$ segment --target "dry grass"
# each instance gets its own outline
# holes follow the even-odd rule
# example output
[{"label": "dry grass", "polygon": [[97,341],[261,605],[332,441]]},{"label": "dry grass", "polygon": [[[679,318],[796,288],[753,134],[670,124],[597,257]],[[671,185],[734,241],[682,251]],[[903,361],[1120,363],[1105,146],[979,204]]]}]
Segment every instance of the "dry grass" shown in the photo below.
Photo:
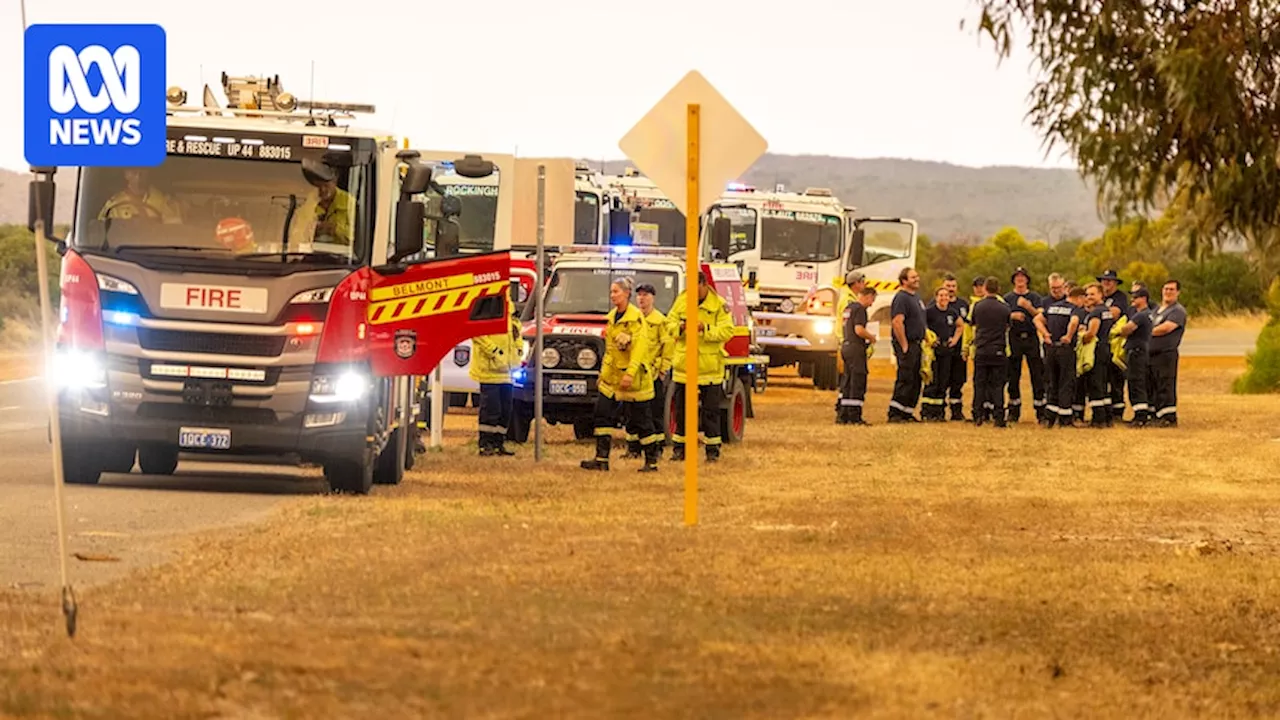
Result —
[{"label": "dry grass", "polygon": [[1227,314],[1216,314],[1208,313],[1198,314],[1191,318],[1190,326],[1198,329],[1221,330],[1239,330],[1259,333],[1268,320],[1268,312],[1260,311],[1240,311]]},{"label": "dry grass", "polygon": [[1280,710],[1277,547],[1280,530],[1276,398],[1223,395],[1241,361],[1185,361],[1180,431],[1006,429],[882,424],[889,382],[884,363],[874,373],[870,429],[831,425],[832,396],[782,378],[763,397],[745,443],[702,474],[701,526],[682,528],[679,469],[639,476],[634,462],[618,462],[610,474],[587,474],[575,467],[591,450],[554,428],[546,462],[534,467],[529,447],[518,458],[483,461],[473,455],[471,416],[451,416],[446,449],[402,485],[366,498],[304,498],[266,526],[205,538],[179,563],[83,593],[82,631],[73,643],[61,637],[53,598],[0,593],[0,712],[19,716],[424,717],[1018,717],[1275,716]]}]

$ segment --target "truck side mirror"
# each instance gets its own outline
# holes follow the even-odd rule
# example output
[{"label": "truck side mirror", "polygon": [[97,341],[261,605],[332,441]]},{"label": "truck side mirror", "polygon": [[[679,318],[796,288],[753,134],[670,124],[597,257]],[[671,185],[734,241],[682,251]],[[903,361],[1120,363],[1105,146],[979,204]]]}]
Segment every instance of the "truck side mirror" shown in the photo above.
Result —
[{"label": "truck side mirror", "polygon": [[425,206],[422,202],[408,199],[402,199],[396,202],[395,223],[395,251],[393,256],[387,259],[393,263],[418,253],[423,249],[424,241]]},{"label": "truck side mirror", "polygon": [[849,261],[847,270],[851,270],[862,265],[865,242],[865,229],[858,227],[853,231],[851,239],[849,254]]},{"label": "truck side mirror", "polygon": [[460,228],[456,220],[450,218],[440,221],[438,225],[435,252],[435,258],[451,257],[459,254],[460,238]]},{"label": "truck side mirror", "polygon": [[495,172],[495,166],[493,162],[484,159],[478,155],[467,155],[464,157],[454,161],[454,171],[457,175],[468,178],[481,178],[488,177]]},{"label": "truck side mirror", "polygon": [[430,186],[433,174],[430,166],[410,161],[401,184],[401,196],[409,196],[424,193]]},{"label": "truck side mirror", "polygon": [[718,255],[720,259],[728,259],[730,254],[731,236],[731,221],[727,218],[722,216],[717,218],[713,221],[711,230],[712,238],[712,248]]},{"label": "truck side mirror", "polygon": [[46,236],[52,238],[54,219],[56,184],[51,177],[40,178],[29,182],[28,222],[28,229],[34,232],[37,222],[42,223]]},{"label": "truck side mirror", "polygon": [[756,287],[758,275],[758,271],[753,269],[748,272],[747,277],[747,286],[754,289]]}]

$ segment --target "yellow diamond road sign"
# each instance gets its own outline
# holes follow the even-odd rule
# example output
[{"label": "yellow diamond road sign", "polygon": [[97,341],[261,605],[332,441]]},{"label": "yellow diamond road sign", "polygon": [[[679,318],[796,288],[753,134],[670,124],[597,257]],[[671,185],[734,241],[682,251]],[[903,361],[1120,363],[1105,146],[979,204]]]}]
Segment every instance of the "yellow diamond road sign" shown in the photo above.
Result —
[{"label": "yellow diamond road sign", "polygon": [[700,104],[699,173],[699,206],[693,210],[699,215],[707,210],[723,193],[728,183],[735,180],[767,151],[767,142],[729,102],[697,71],[691,71],[664,96],[619,142],[619,149],[687,216],[687,105]]}]

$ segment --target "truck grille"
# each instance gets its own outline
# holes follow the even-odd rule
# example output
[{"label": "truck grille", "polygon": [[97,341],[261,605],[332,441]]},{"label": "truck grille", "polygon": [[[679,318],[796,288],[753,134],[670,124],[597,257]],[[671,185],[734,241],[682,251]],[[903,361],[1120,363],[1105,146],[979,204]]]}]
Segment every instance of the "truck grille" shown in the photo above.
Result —
[{"label": "truck grille", "polygon": [[586,370],[598,370],[604,355],[604,344],[602,339],[588,336],[579,336],[571,338],[544,336],[544,348],[555,348],[561,356],[559,362],[554,368],[563,369],[584,370],[577,363],[578,353],[584,348],[589,348],[595,351],[597,359],[594,365]]},{"label": "truck grille", "polygon": [[178,423],[211,423],[219,425],[239,424],[248,425],[269,425],[277,423],[277,417],[274,411],[264,408],[209,405],[205,406],[189,404],[144,402],[138,406],[137,413],[139,417]]},{"label": "truck grille", "polygon": [[277,357],[282,353],[286,340],[285,336],[251,335],[138,328],[138,341],[142,348],[157,351],[267,357]]}]

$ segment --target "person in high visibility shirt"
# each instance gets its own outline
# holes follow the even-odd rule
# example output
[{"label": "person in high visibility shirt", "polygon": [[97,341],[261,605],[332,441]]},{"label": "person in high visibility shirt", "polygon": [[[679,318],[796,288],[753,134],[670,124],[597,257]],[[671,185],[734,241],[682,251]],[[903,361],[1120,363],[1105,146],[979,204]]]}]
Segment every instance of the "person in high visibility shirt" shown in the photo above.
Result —
[{"label": "person in high visibility shirt", "polygon": [[699,428],[704,438],[707,462],[715,462],[719,459],[722,434],[720,413],[725,375],[725,345],[733,336],[734,325],[727,306],[723,299],[711,289],[705,275],[699,271],[696,289],[699,298],[698,317],[694,322],[687,319],[687,289],[677,297],[667,318],[667,330],[675,339],[672,380],[674,384],[674,409],[676,417],[672,458],[677,461],[685,458],[686,431],[684,410],[686,386],[690,380],[686,374],[687,331],[691,329],[698,334],[697,358],[698,374],[693,380],[698,388]]},{"label": "person in high visibility shirt", "polygon": [[610,286],[610,300],[613,307],[606,316],[605,353],[598,380],[598,395],[593,413],[594,433],[597,449],[593,459],[580,462],[584,470],[608,471],[613,429],[618,413],[618,403],[622,404],[622,415],[626,420],[626,431],[638,437],[646,458],[641,472],[657,471],[661,436],[652,417],[651,402],[654,396],[654,382],[648,363],[650,359],[650,332],[642,312],[632,303],[633,281],[625,277],[613,281]]},{"label": "person in high visibility shirt", "polygon": [[[636,287],[636,303],[644,317],[649,334],[650,347],[649,358],[646,363],[654,383],[654,396],[650,403],[650,412],[656,426],[656,432],[660,437],[657,444],[660,449],[665,443],[665,430],[662,426],[666,397],[666,389],[664,379],[670,371],[674,352],[674,340],[667,332],[665,315],[654,306],[656,290],[652,284],[642,283]],[[641,456],[643,449],[640,437],[628,430],[627,434],[628,450],[627,457],[636,458]]]},{"label": "person in high visibility shirt", "polygon": [[149,171],[145,168],[127,168],[123,170],[124,188],[110,197],[99,212],[98,220],[146,220],[167,224],[177,224],[182,222],[180,210],[175,200],[151,185]]},{"label": "person in high visibility shirt", "polygon": [[[837,304],[835,335],[837,347],[842,347],[845,339],[845,333],[850,314],[856,307],[862,291],[866,286],[865,274],[859,270],[854,270],[845,275],[842,289]],[[842,413],[844,393],[843,389],[846,384],[847,365],[840,373],[840,382],[836,400],[836,411],[838,418]]]},{"label": "person in high visibility shirt", "polygon": [[521,324],[512,311],[512,305],[508,299],[506,305],[509,317],[508,331],[504,333],[477,337],[472,340],[472,359],[469,375],[480,387],[480,399],[478,424],[479,438],[479,454],[483,456],[509,456],[515,454],[504,446],[513,407],[513,387],[512,372],[520,366],[524,343]]},{"label": "person in high visibility shirt", "polygon": [[303,241],[351,247],[354,228],[353,221],[355,206],[354,199],[350,193],[338,187],[338,173],[332,163],[303,160],[304,175],[313,188],[300,206],[291,231],[290,245],[297,246]]}]

